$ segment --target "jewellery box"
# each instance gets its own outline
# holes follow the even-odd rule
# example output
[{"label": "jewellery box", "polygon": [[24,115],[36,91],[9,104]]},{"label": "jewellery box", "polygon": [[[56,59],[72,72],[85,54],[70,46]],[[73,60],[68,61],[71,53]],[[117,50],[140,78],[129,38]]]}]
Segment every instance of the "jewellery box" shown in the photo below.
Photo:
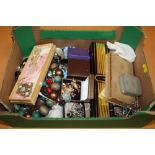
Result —
[{"label": "jewellery box", "polygon": [[22,72],[19,77],[13,89],[9,98],[10,102],[17,103],[23,103],[30,104],[34,105],[37,99],[38,94],[40,90],[41,86],[50,64],[53,57],[56,49],[55,45],[51,44],[47,44],[35,46],[34,47],[24,67]]},{"label": "jewellery box", "polygon": [[[28,27],[23,26],[19,27],[14,27],[12,31],[13,45],[11,52],[10,57],[7,63],[7,67],[2,84],[0,87],[0,104],[1,102],[0,111],[0,120],[5,122],[13,127],[24,128],[91,128],[116,128],[125,127],[130,128],[141,127],[155,119],[155,113],[149,110],[151,104],[151,109],[155,98],[155,93],[153,90],[148,68],[146,70],[147,64],[143,50],[144,32],[140,27],[119,27],[113,30],[104,30],[100,31],[96,30],[48,30],[38,27]],[[91,117],[77,117],[55,118],[42,118],[38,119],[32,118],[26,118],[21,116],[17,113],[13,113],[12,106],[9,101],[9,97],[13,88],[15,84],[15,73],[18,65],[22,62],[23,58],[28,57],[34,46],[37,45],[52,43],[56,45],[56,47],[62,48],[66,46],[75,47],[87,50],[92,49],[96,49],[99,51],[104,48],[105,52],[102,56],[103,59],[108,50],[105,44],[106,41],[117,41],[128,44],[135,50],[136,54],[136,59],[133,65],[133,69],[134,75],[140,79],[141,83],[142,90],[142,94],[139,98],[139,102],[141,105],[141,110],[134,115],[126,118],[122,117],[109,117],[111,114],[106,113],[102,114],[102,112],[107,110],[107,104],[102,95],[102,90],[106,87],[105,84],[106,77],[105,62],[98,63],[102,61],[101,57],[93,52],[90,52],[90,74],[94,74],[94,91],[92,92],[90,91],[94,97],[90,102],[91,113]],[[115,109],[121,110],[122,109],[115,104]],[[70,110],[71,106],[66,109]],[[89,46],[93,43],[96,43],[91,46]],[[145,66],[145,71],[144,68],[144,64]]]}]

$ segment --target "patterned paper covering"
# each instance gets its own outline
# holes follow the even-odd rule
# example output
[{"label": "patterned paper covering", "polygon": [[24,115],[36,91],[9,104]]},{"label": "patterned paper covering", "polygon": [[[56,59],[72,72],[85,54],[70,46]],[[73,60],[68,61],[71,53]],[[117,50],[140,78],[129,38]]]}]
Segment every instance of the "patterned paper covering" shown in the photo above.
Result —
[{"label": "patterned paper covering", "polygon": [[51,54],[52,52],[52,45],[54,44],[46,44],[42,45],[39,45],[34,47],[25,66],[24,67],[20,76],[9,98],[11,102],[16,101],[27,100],[31,100],[33,96],[33,94],[36,88],[36,86],[42,82],[40,79],[42,73],[46,71],[43,71],[43,67],[46,70],[45,68],[48,68],[46,62],[47,64],[47,59],[51,58],[50,59],[49,63],[50,62],[52,58]]}]

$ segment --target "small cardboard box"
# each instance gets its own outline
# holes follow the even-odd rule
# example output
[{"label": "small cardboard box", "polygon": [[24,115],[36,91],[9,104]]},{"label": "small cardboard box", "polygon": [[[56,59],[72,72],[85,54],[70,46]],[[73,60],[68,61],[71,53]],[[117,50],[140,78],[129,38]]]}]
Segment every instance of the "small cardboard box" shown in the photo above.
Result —
[{"label": "small cardboard box", "polygon": [[[142,127],[147,123],[155,119],[155,113],[149,111],[149,107],[151,103],[155,98],[155,92],[153,91],[152,84],[149,74],[149,70],[144,71],[143,66],[147,66],[147,64],[143,50],[144,32],[138,27],[120,27],[116,30],[95,31],[88,30],[90,31],[68,30],[67,31],[61,30],[45,30],[38,27],[15,27],[13,30],[13,46],[10,57],[7,63],[7,67],[2,84],[2,86],[0,89],[0,102],[10,111],[4,111],[3,108],[0,114],[0,120],[1,120],[14,127],[23,127],[27,128],[38,127],[45,128],[49,127],[58,128],[66,128],[64,127],[73,128],[93,128],[114,127],[112,128],[121,127]],[[108,41],[118,41],[128,44],[135,49],[137,57],[134,63],[134,73],[141,81],[142,85],[142,89],[143,95],[139,99],[139,101],[143,107],[142,111],[138,112],[130,118],[119,118],[115,117],[103,118],[96,117],[97,105],[97,100],[91,105],[94,110],[91,118],[78,118],[70,119],[72,118],[54,119],[43,118],[39,119],[29,119],[22,117],[15,113],[13,113],[8,98],[15,84],[15,80],[14,75],[16,68],[21,62],[22,58],[29,55],[34,45],[38,45],[46,43],[54,43],[57,47],[72,46],[84,49],[89,49],[90,44],[93,42],[105,42]],[[93,73],[95,69],[94,67],[96,63],[95,60],[91,65],[91,72]]]}]

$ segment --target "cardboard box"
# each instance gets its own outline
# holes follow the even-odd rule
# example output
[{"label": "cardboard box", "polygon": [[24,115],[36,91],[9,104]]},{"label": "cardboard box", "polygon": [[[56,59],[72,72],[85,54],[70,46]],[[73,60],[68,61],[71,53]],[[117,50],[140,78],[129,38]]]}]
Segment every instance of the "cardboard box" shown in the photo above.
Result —
[{"label": "cardboard box", "polygon": [[[45,128],[49,127],[58,128],[65,128],[63,127],[76,128],[86,128],[94,127],[92,128],[115,127],[140,127],[151,121],[155,119],[155,114],[147,110],[150,104],[155,98],[155,92],[153,91],[152,84],[149,74],[149,70],[145,71],[143,65],[147,66],[147,64],[143,50],[143,44],[144,36],[143,31],[138,28],[140,27],[121,27],[117,30],[107,31],[80,31],[72,30],[68,31],[54,30],[47,30],[39,29],[39,27],[17,27],[13,30],[14,38],[14,44],[12,54],[7,65],[7,69],[4,77],[9,79],[9,83],[3,81],[3,88],[0,90],[3,92],[0,97],[4,105],[10,106],[9,102],[5,102],[8,98],[15,83],[14,77],[14,73],[18,64],[20,63],[22,58],[21,53],[25,56],[28,56],[33,46],[31,45],[36,45],[53,42],[57,47],[71,46],[75,46],[81,48],[88,49],[91,42],[104,42],[107,40],[112,41],[116,40],[128,44],[134,48],[136,52],[137,57],[134,63],[134,74],[140,78],[142,85],[142,89],[143,95],[139,99],[143,109],[134,116],[130,118],[115,118],[111,117],[107,118],[97,118],[99,117],[72,119],[68,118],[58,119],[49,119],[43,118],[39,120],[31,119],[27,119],[20,116],[14,113],[1,111],[0,114],[0,120],[4,121],[8,124],[14,127],[38,127]],[[97,99],[92,105],[95,110],[92,112],[95,117],[97,108]],[[95,61],[91,65],[91,72],[95,71],[94,67]],[[7,91],[4,89],[8,89],[7,96],[3,94]],[[22,36],[21,33],[26,35],[25,40]],[[29,41],[25,41],[28,39],[29,37]]]}]

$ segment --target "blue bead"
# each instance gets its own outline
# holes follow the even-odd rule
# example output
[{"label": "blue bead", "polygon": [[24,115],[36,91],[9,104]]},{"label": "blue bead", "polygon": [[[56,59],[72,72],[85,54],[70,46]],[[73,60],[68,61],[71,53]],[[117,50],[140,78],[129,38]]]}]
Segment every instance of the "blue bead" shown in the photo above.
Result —
[{"label": "blue bead", "polygon": [[42,86],[46,87],[47,85],[45,81],[42,83]]},{"label": "blue bead", "polygon": [[52,77],[52,72],[51,69],[48,73],[48,77]]},{"label": "blue bead", "polygon": [[56,83],[60,83],[62,79],[60,76],[55,76],[54,81]]},{"label": "blue bead", "polygon": [[62,69],[64,78],[67,78],[67,73],[68,75],[67,70]]}]

